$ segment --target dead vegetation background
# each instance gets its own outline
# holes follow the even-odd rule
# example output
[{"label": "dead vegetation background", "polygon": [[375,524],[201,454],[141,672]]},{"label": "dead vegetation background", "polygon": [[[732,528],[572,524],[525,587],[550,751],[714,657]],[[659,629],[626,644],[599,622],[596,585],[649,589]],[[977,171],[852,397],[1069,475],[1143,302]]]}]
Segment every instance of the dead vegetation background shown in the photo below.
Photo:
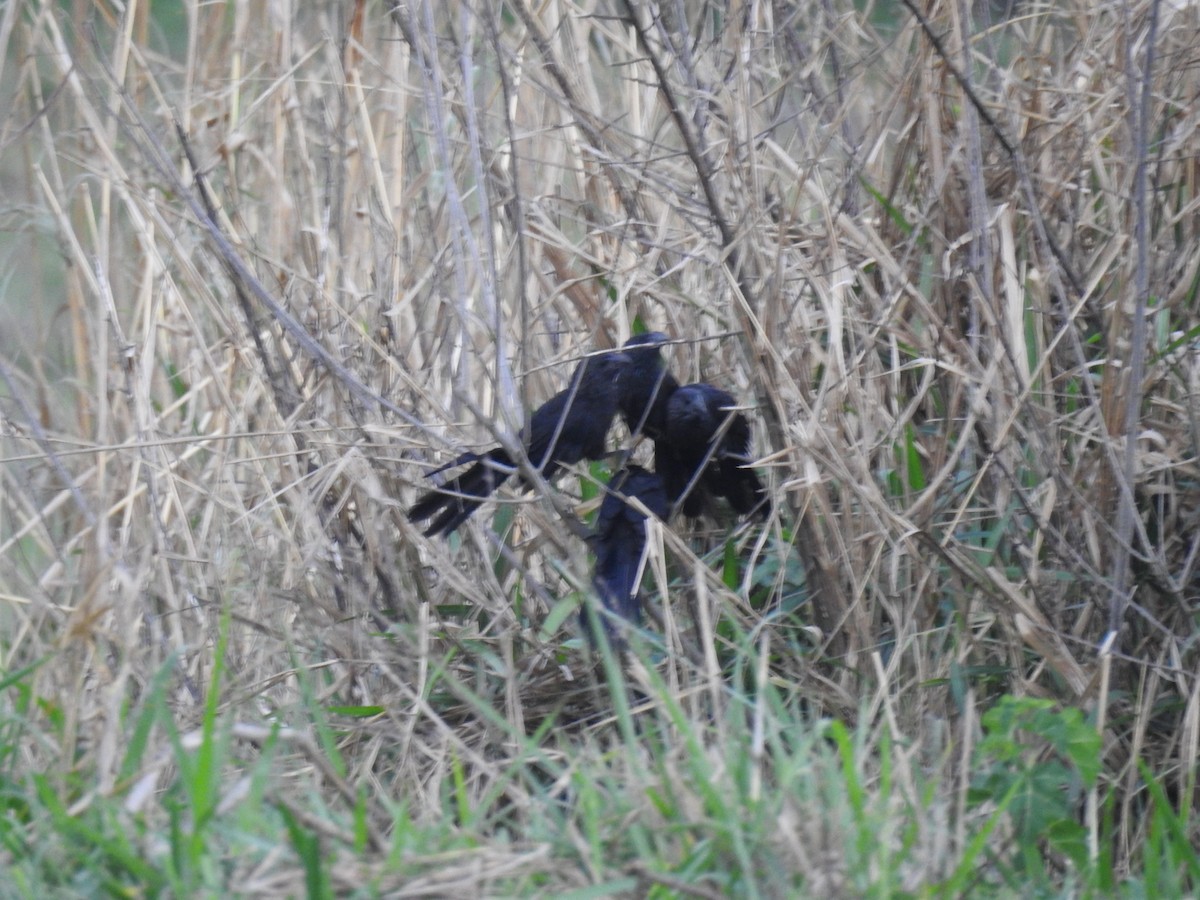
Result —
[{"label": "dead vegetation background", "polygon": [[[1084,709],[1103,734],[1103,774],[1078,809],[1094,840],[1097,808],[1109,808],[1112,868],[1136,871],[1147,801],[1143,761],[1188,822],[1200,734],[1197,662],[1198,192],[1200,37],[1193,3],[1022,3],[1006,10],[938,0],[892,11],[846,3],[529,3],[184,4],[178,18],[151,18],[145,5],[29,3],[3,8],[5,290],[0,337],[0,612],[4,671],[21,672],[35,732],[9,760],[9,778],[46,772],[78,812],[113,796],[141,823],[161,821],[180,755],[217,720],[244,760],[277,741],[265,793],[325,841],[335,885],[437,891],[567,890],[618,876],[664,879],[603,852],[582,866],[537,830],[596,765],[637,800],[630,815],[668,816],[644,798],[674,781],[720,781],[745,764],[751,786],[782,780],[767,744],[803,721],[855,722],[867,792],[888,808],[881,758],[941,784],[902,878],[910,887],[947,877],[966,853],[967,761],[983,714],[1002,693]],[[642,326],[670,333],[675,373],[724,385],[750,406],[762,469],[778,502],[764,529],[717,522],[665,531],[652,563],[661,639],[627,674],[645,719],[689,740],[606,756],[627,734],[573,627],[589,561],[546,500],[509,494],[450,542],[424,540],[403,515],[430,467],[520,428],[523,413],[560,388],[580,354],[619,343]],[[817,797],[781,796],[763,825],[779,884],[851,891],[853,868]],[[471,847],[396,849],[397,809],[423,828],[452,814]],[[293,889],[304,872],[289,856],[228,861],[249,890]],[[746,759],[721,728],[752,714],[760,741]],[[210,218],[176,132],[177,121],[214,200]],[[136,717],[147,697],[160,697],[176,731]],[[254,769],[228,762],[226,791]]]}]

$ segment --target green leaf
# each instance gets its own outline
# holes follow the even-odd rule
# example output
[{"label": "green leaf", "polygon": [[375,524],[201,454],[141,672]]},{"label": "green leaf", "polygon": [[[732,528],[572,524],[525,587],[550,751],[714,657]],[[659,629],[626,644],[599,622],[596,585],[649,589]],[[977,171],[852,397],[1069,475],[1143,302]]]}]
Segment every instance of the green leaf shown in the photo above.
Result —
[{"label": "green leaf", "polygon": [[543,620],[539,632],[539,641],[546,643],[550,642],[563,624],[580,608],[582,599],[578,593],[571,593],[554,604]]},{"label": "green leaf", "polygon": [[925,489],[926,481],[922,458],[915,440],[915,430],[910,421],[905,430],[905,457],[908,485],[910,492],[919,493]]},{"label": "green leaf", "polygon": [[890,202],[887,198],[864,178],[860,178],[860,184],[868,193],[884,210],[889,218],[902,232],[906,237],[911,235],[915,227],[907,220],[900,209]]},{"label": "green leaf", "polygon": [[725,544],[722,571],[722,582],[728,589],[736,591],[740,583],[739,564],[736,545],[732,540],[727,540]]},{"label": "green leaf", "polygon": [[327,707],[326,710],[329,714],[336,715],[342,715],[357,718],[370,718],[381,714],[386,711],[386,707],[379,705],[333,705]]}]

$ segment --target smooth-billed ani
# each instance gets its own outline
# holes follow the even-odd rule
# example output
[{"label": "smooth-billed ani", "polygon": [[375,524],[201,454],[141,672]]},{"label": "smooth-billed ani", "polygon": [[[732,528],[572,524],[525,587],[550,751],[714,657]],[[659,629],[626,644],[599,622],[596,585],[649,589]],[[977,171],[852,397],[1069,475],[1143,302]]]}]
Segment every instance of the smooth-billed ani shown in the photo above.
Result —
[{"label": "smooth-billed ani", "polygon": [[[666,520],[670,507],[661,476],[636,465],[630,465],[613,476],[609,484],[597,518],[592,544],[596,559],[593,576],[594,587],[606,609],[636,626],[642,621],[640,588],[646,559],[647,515],[628,501],[636,497],[648,511],[661,520]],[[616,632],[609,617],[604,617],[605,629],[614,645],[621,646],[624,642]],[[583,615],[585,631],[592,636],[586,608]]]},{"label": "smooth-billed ani", "polygon": [[631,337],[621,348],[631,361],[622,376],[619,395],[619,410],[632,435],[643,434],[657,443],[665,433],[667,404],[671,396],[680,385],[668,369],[661,350],[668,337],[660,332],[651,332]]},{"label": "smooth-billed ani", "polygon": [[[607,434],[617,410],[619,379],[630,360],[623,352],[609,351],[586,357],[575,369],[569,387],[548,400],[533,413],[522,437],[528,460],[548,480],[562,467],[584,459],[600,459],[605,455]],[[504,447],[496,447],[483,454],[467,453],[430,475],[455,466],[473,463],[466,471],[420,497],[407,514],[411,521],[433,520],[423,533],[427,536],[451,533],[470,517],[479,506],[518,469],[514,461]]]},{"label": "smooth-billed ani", "polygon": [[745,416],[736,410],[737,403],[732,395],[712,385],[699,383],[682,386],[673,392],[667,404],[665,436],[659,445],[667,453],[656,453],[656,467],[664,482],[668,498],[689,517],[697,517],[706,510],[708,495],[725,498],[740,516],[753,512],[765,518],[771,507],[762,484],[752,468],[750,425]]}]

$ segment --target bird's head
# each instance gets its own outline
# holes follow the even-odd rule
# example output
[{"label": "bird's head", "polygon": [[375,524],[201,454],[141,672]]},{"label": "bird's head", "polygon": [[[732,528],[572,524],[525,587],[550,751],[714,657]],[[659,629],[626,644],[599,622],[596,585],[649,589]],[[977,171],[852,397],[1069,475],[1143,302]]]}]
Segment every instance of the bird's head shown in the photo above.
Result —
[{"label": "bird's head", "polygon": [[623,346],[622,350],[642,353],[656,353],[671,340],[664,332],[655,331],[635,335],[629,338]]},{"label": "bird's head", "polygon": [[709,404],[705,393],[696,385],[687,385],[676,390],[669,399],[668,410],[668,415],[677,421],[684,422],[703,421],[710,416]]},{"label": "bird's head", "polygon": [[626,370],[632,363],[632,357],[622,350],[612,350],[593,355],[588,358],[587,364],[588,376],[597,380],[606,382],[610,381],[615,382],[620,378],[622,372]]},{"label": "bird's head", "polygon": [[630,337],[621,348],[631,359],[631,368],[644,373],[651,373],[661,369],[666,365],[662,357],[661,350],[670,340],[664,332],[648,332]]}]

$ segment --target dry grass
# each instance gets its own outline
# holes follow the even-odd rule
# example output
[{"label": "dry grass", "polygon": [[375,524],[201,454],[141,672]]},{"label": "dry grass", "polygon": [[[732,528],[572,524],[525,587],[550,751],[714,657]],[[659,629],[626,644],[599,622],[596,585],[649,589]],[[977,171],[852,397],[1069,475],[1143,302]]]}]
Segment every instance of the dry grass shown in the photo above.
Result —
[{"label": "dry grass", "polygon": [[[854,860],[804,779],[838,772],[826,748],[788,728],[827,717],[853,722],[864,782],[884,817],[922,809],[922,823],[895,883],[911,889],[947,878],[965,856],[973,826],[966,791],[980,717],[1001,694],[1052,699],[1090,714],[1104,737],[1103,775],[1079,815],[1095,842],[1105,807],[1113,871],[1137,872],[1150,799],[1137,762],[1148,764],[1191,832],[1200,711],[1196,633],[1200,411],[1199,18],[1194,3],[1022,3],[1006,21],[942,1],[888,22],[846,4],[685,4],[687,21],[616,3],[320,5],[280,21],[276,4],[192,5],[165,36],[140,4],[130,19],[30,0],[0,12],[9,113],[4,132],[6,295],[0,339],[0,649],[7,672],[41,661],[27,682],[39,733],[10,760],[11,773],[47,772],[81,810],[111,796],[152,823],[187,740],[219,720],[230,743],[229,792],[265,741],[273,746],[268,794],[337,853],[332,884],[446,894],[583,887],[621,876],[628,890],[723,890],[630,863],[592,834],[556,834],[554,803],[626,793],[639,828],[714,815],[703,781],[727,803],[773,795],[744,858],[794,873],[811,891],[856,893]],[[751,406],[762,467],[779,502],[766,527],[667,530],[652,569],[666,595],[658,645],[625,676],[639,687],[628,715],[580,648],[571,612],[587,582],[587,555],[545,498],[507,496],[449,542],[424,540],[403,514],[430,467],[519,428],[523,412],[560,388],[580,354],[619,343],[641,325],[671,333],[676,374],[726,385]],[[232,866],[250,893],[300,890],[294,859],[270,855]],[[179,738],[158,718],[130,768],[134,713],[159,688]],[[217,207],[209,223],[171,120],[184,131]],[[400,819],[448,841],[409,846],[396,837]]]}]

